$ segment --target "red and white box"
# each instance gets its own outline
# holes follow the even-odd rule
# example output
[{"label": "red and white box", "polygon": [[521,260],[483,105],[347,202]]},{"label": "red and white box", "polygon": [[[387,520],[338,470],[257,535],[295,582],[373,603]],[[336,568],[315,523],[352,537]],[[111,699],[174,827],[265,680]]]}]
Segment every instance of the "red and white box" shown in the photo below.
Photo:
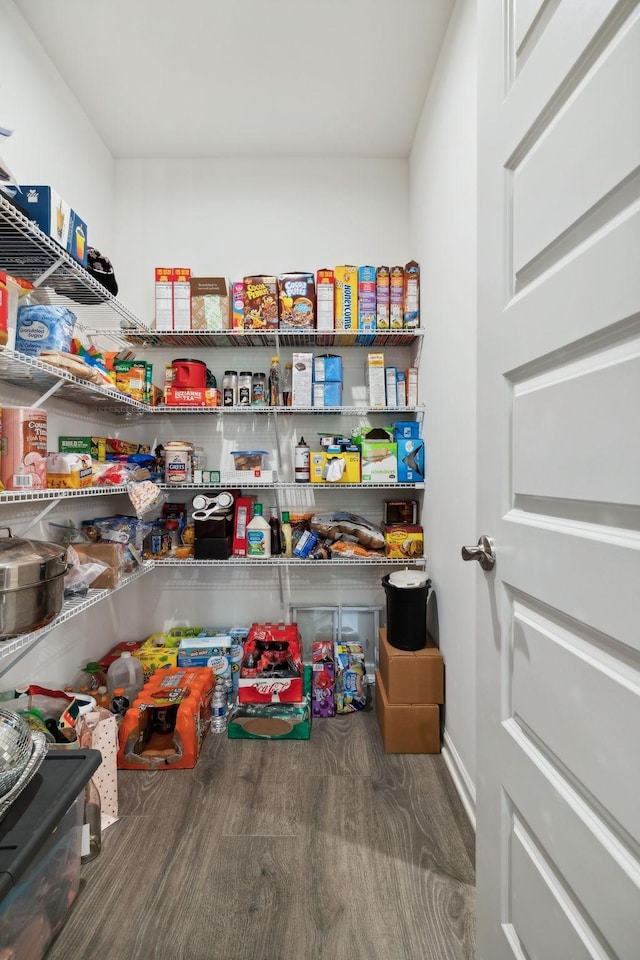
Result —
[{"label": "red and white box", "polygon": [[163,332],[168,332],[173,330],[173,268],[163,267],[155,267],[155,330]]},{"label": "red and white box", "polygon": [[[254,624],[251,627],[244,645],[243,661],[240,670],[238,697],[239,703],[256,703],[301,702],[303,698],[303,671],[301,653],[301,640],[296,624],[274,623]],[[257,656],[256,666],[250,668],[245,665],[249,659],[255,661]],[[274,663],[283,668],[279,670],[272,670]],[[255,653],[253,659],[247,656]],[[281,673],[286,675],[278,676],[273,674]]]},{"label": "red and white box", "polygon": [[255,498],[245,497],[238,497],[235,502],[234,521],[234,530],[232,552],[233,556],[247,557],[247,526],[252,517],[253,505]]},{"label": "red and white box", "polygon": [[191,272],[190,268],[180,267],[173,267],[173,329],[183,331],[191,329]]}]

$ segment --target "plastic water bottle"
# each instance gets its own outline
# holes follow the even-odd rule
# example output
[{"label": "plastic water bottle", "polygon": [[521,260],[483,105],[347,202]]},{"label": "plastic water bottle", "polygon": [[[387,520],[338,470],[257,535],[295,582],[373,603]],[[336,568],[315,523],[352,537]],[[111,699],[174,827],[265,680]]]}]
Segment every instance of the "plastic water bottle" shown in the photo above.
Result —
[{"label": "plastic water bottle", "polygon": [[224,687],[216,687],[212,700],[211,713],[211,728],[214,733],[225,733],[227,722],[227,711],[228,713],[226,692]]}]

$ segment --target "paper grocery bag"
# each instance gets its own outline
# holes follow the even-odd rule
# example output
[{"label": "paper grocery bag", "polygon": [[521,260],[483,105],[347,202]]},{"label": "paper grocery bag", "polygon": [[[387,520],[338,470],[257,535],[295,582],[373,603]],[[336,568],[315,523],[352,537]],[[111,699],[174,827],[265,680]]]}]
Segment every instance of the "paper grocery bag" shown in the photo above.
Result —
[{"label": "paper grocery bag", "polygon": [[[118,745],[118,733],[116,717],[105,710],[99,710],[99,719],[97,723],[87,722],[84,715],[80,719],[78,733],[81,747],[98,749],[102,756],[102,763],[92,777],[100,794],[103,831],[118,819],[118,799],[116,758]],[[96,714],[90,714],[89,717],[94,718]]]}]

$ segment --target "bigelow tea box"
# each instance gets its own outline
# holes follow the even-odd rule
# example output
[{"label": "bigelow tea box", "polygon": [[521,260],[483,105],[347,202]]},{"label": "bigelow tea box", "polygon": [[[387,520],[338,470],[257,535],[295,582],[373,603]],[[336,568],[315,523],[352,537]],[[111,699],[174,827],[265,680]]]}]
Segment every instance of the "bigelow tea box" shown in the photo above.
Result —
[{"label": "bigelow tea box", "polygon": [[190,281],[191,303],[191,330],[221,331],[229,328],[230,306],[229,290],[230,286],[229,281],[224,278],[216,277],[192,277]]},{"label": "bigelow tea box", "polygon": [[335,284],[334,271],[329,269],[321,269],[317,271],[316,286],[317,314],[317,329],[320,331],[332,331],[334,328],[334,318],[335,306],[334,302],[335,292]]},{"label": "bigelow tea box", "polygon": [[358,269],[355,265],[335,266],[335,330],[353,331],[357,329],[358,305]]},{"label": "bigelow tea box", "polygon": [[191,329],[191,288],[190,284],[191,272],[190,268],[176,267],[173,270],[173,329],[185,331]]},{"label": "bigelow tea box", "polygon": [[164,267],[156,267],[155,272],[155,329],[158,331],[167,332],[173,330],[173,272],[172,268]]}]

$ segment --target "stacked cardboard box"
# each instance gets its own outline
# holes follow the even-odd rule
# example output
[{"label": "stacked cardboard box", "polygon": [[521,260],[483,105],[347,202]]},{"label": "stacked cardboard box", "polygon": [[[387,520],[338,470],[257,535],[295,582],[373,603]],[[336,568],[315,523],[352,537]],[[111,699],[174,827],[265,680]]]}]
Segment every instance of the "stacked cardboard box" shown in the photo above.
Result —
[{"label": "stacked cardboard box", "polygon": [[444,668],[443,659],[437,647],[430,645],[416,651],[405,651],[392,646],[388,642],[385,627],[379,630],[379,668],[376,672],[376,711],[385,753],[440,753],[440,706],[444,701]]}]

